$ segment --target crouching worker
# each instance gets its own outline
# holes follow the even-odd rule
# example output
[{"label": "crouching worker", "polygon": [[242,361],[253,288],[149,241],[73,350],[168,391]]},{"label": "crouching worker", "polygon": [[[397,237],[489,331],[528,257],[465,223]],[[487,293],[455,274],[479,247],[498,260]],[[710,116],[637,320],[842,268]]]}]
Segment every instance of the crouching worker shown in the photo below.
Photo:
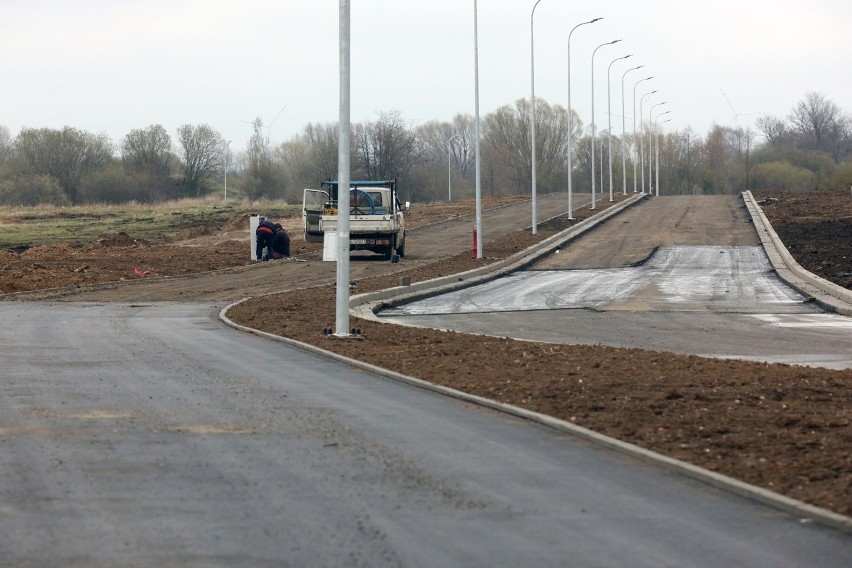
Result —
[{"label": "crouching worker", "polygon": [[272,245],[277,225],[267,220],[263,220],[259,224],[256,230],[256,258],[258,261],[265,260],[272,257],[273,250]]},{"label": "crouching worker", "polygon": [[282,259],[290,257],[290,238],[288,232],[279,224],[275,224],[276,229],[272,241],[272,259]]},{"label": "crouching worker", "polygon": [[256,231],[256,258],[259,260],[266,260],[286,258],[290,257],[290,240],[289,235],[285,229],[279,224],[265,220],[261,221]]}]

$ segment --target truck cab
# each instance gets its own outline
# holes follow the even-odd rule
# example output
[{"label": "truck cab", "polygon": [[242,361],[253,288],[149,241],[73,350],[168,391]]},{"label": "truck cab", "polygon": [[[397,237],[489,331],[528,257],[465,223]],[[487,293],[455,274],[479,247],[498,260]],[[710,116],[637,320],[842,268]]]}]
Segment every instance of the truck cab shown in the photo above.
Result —
[{"label": "truck cab", "polygon": [[[405,250],[405,232],[404,211],[408,210],[409,204],[402,205],[398,199],[395,180],[382,180],[378,181],[354,181],[350,183],[349,201],[350,250],[367,250],[381,254],[389,259],[395,254],[403,258]],[[338,182],[331,180],[327,180],[321,183],[320,189],[305,189],[303,200],[303,220],[305,240],[309,242],[322,242],[327,231],[337,231],[339,201],[338,196]]]}]

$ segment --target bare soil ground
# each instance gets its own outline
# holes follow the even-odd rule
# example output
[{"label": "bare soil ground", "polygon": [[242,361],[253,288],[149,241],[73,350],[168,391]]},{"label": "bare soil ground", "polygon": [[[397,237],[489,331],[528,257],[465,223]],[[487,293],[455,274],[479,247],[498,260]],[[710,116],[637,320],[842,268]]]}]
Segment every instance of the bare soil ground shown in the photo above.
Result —
[{"label": "bare soil ground", "polygon": [[797,194],[765,190],[755,194],[773,227],[788,249],[801,265],[809,271],[848,289],[852,289],[852,195],[846,191]]},{"label": "bare soil ground", "polygon": [[[706,358],[619,348],[558,346],[410,328],[358,320],[351,322],[363,330],[363,341],[322,336],[321,329],[334,324],[334,288],[326,285],[266,296],[242,303],[228,315],[240,323],[311,344],[419,378],[568,420],[605,434],[843,514],[852,515],[852,372]],[[233,219],[232,225],[204,235],[181,235],[162,243],[128,242],[126,235],[107,235],[85,247],[41,247],[21,253],[0,253],[0,290],[9,291],[151,277],[134,273],[134,268],[164,276],[245,265],[248,248],[244,219]],[[795,195],[767,191],[755,193],[763,206],[778,233],[804,267],[849,288],[852,269],[852,200],[845,191]],[[466,270],[511,254],[566,227],[569,222],[562,218],[540,225],[538,234],[516,233],[486,244],[486,258],[476,261],[467,252],[433,262],[407,261],[392,271],[356,279],[355,293],[395,286],[403,274],[417,281]],[[469,211],[474,204],[454,202],[451,206],[420,206],[412,210],[411,224],[420,224]],[[293,239],[294,254],[312,259],[320,253],[297,237]],[[297,236],[296,219],[284,223]],[[98,298],[97,290],[80,298]],[[589,214],[577,210],[578,219]]]}]

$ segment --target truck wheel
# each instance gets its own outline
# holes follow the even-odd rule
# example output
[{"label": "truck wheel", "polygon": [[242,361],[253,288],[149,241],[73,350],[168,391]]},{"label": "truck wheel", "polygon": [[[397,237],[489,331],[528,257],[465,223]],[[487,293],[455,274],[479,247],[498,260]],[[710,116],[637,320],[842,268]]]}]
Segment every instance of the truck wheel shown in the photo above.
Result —
[{"label": "truck wheel", "polygon": [[391,243],[387,249],[384,254],[385,260],[391,260],[395,252],[396,248],[396,237],[395,235],[391,237]]},{"label": "truck wheel", "polygon": [[402,258],[405,256],[405,236],[403,233],[403,238],[401,243],[400,244],[396,249],[397,254]]}]

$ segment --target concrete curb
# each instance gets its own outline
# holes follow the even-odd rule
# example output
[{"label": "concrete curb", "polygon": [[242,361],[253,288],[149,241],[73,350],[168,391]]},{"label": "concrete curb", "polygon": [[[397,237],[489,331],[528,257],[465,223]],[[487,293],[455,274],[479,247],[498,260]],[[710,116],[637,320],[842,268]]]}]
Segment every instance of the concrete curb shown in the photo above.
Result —
[{"label": "concrete curb", "polygon": [[847,316],[852,316],[852,291],[824,279],[804,269],[792,256],[775,231],[761,208],[757,203],[750,191],[742,192],[742,197],[751,217],[759,238],[773,267],[781,280],[807,297],[812,298],[819,306],[828,311],[834,312]]},{"label": "concrete curb", "polygon": [[[232,328],[282,343],[412,386],[454,398],[461,401],[488,408],[543,425],[610,449],[760,503],[795,516],[804,524],[814,522],[852,534],[852,518],[832,512],[735,479],[598,433],[569,422],[514,406],[428,382],[343,356],[309,344],[275,335],[237,324],[227,317],[228,310],[250,299],[246,298],[220,309],[219,319]],[[432,280],[409,287],[398,287],[354,297],[361,300],[354,311],[354,315],[376,319],[374,309],[472,285],[518,269],[533,262],[553,249],[575,238],[645,197],[641,194],[584,221],[502,262],[461,274]],[[329,335],[328,342],[340,339]]]}]

